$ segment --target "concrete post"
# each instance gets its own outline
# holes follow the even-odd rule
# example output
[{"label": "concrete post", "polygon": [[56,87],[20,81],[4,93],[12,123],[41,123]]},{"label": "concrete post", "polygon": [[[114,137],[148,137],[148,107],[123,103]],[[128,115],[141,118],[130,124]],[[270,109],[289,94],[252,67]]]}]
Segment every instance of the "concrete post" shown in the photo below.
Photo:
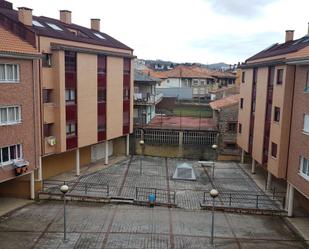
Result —
[{"label": "concrete post", "polygon": [[294,199],[294,188],[293,186],[289,184],[290,185],[289,190],[288,208],[288,217],[292,217],[293,215]]},{"label": "concrete post", "polygon": [[251,173],[254,174],[257,172],[255,170],[256,166],[256,162],[253,158],[252,161],[252,166]]},{"label": "concrete post", "polygon": [[272,176],[270,172],[269,171],[267,177],[266,190],[270,190],[271,188],[272,180]]},{"label": "concrete post", "polygon": [[285,211],[288,211],[288,203],[289,197],[290,185],[291,184],[287,183],[286,195],[285,200],[285,206],[284,207]]},{"label": "concrete post", "polygon": [[108,163],[108,153],[109,155],[108,148],[108,140],[106,140],[105,143],[105,165],[109,164]]},{"label": "concrete post", "polygon": [[183,144],[183,131],[179,131],[179,146],[182,146]]},{"label": "concrete post", "polygon": [[76,176],[79,176],[80,174],[80,153],[79,148],[77,148],[76,153]]},{"label": "concrete post", "polygon": [[129,138],[129,134],[127,134],[126,139],[126,156],[129,156],[129,142],[130,144]]},{"label": "concrete post", "polygon": [[244,164],[245,151],[242,149],[241,150],[241,164]]},{"label": "concrete post", "polygon": [[42,177],[43,179],[42,174],[42,158],[40,155],[39,160],[39,164],[38,173],[38,177],[37,181],[42,181]]},{"label": "concrete post", "polygon": [[30,174],[30,197],[33,201],[35,198],[35,185],[34,178],[35,180],[34,172],[33,170]]}]

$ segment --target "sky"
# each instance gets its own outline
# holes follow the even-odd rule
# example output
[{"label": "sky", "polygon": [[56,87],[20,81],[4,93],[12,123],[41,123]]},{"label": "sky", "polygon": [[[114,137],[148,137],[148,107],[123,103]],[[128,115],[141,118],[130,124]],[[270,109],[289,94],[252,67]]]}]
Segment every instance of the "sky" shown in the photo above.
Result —
[{"label": "sky", "polygon": [[286,30],[290,29],[295,30],[295,39],[307,35],[309,16],[308,12],[309,6],[309,0],[180,0],[54,0],[8,0],[14,3],[14,8],[21,7],[28,7],[33,9],[33,14],[39,16],[41,15],[59,19],[59,10],[64,9],[72,11],[72,22],[83,26],[90,27],[90,18],[101,18],[101,31],[108,34],[134,49],[134,54],[140,59],[155,59],[170,60],[174,62],[196,62],[206,64],[221,62],[232,64],[240,62],[273,44],[284,42]]}]

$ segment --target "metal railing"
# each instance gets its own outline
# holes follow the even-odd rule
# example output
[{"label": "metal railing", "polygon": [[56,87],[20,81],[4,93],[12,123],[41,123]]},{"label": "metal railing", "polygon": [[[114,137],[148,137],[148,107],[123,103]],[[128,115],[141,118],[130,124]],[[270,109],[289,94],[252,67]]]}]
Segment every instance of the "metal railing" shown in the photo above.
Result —
[{"label": "metal railing", "polygon": [[170,203],[175,204],[176,202],[176,195],[175,191],[170,191],[166,189],[151,188],[141,187],[136,187],[135,194],[135,199],[138,201],[148,201],[148,197],[150,194],[154,194],[156,198],[156,202],[166,203]]},{"label": "metal railing", "polygon": [[61,194],[60,187],[65,184],[69,187],[69,192],[65,195],[70,196],[74,196],[95,197],[100,197],[105,198],[110,196],[110,188],[108,184],[100,184],[84,182],[76,181],[70,181],[50,180],[43,180],[43,191],[44,193],[55,194]]},{"label": "metal railing", "polygon": [[[255,193],[245,192],[241,191],[239,192],[221,192],[219,195],[215,206],[220,207],[246,208],[259,209],[265,209],[278,210],[284,207],[285,203],[285,195],[278,193],[269,196],[261,192]],[[211,205],[212,201],[212,196],[211,198],[209,192],[204,192],[203,204],[207,205],[207,204]]]}]

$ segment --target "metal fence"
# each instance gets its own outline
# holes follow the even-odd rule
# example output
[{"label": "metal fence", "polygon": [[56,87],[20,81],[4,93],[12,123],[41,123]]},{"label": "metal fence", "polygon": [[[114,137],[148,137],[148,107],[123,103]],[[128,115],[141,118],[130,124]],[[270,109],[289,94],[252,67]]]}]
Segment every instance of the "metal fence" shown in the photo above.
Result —
[{"label": "metal fence", "polygon": [[189,131],[185,131],[183,134],[183,144],[198,145],[212,145],[217,143],[217,133],[215,132],[205,132]]},{"label": "metal fence", "polygon": [[148,197],[150,194],[154,194],[156,198],[156,202],[162,203],[166,203],[175,204],[176,202],[176,195],[175,191],[170,191],[166,189],[150,188],[140,187],[136,187],[135,198],[138,201],[148,201]]}]

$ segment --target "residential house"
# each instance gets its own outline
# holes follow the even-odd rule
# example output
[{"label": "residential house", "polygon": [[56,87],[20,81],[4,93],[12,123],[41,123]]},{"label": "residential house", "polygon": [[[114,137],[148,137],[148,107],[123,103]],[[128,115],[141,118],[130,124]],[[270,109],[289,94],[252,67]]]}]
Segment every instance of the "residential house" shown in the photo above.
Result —
[{"label": "residential house", "polygon": [[219,133],[218,155],[219,155],[221,159],[228,159],[230,160],[235,158],[232,156],[240,156],[239,150],[237,144],[237,130],[238,114],[239,94],[235,94],[212,102],[209,104],[213,111],[213,118],[217,126]]},{"label": "residential house", "polygon": [[[40,56],[37,50],[29,43],[12,32],[6,29],[2,22],[0,25],[0,196],[8,196],[34,198],[35,182],[35,172],[39,167],[40,145],[40,124],[39,105],[40,101],[39,94],[39,76],[38,65],[40,60]],[[12,28],[17,29],[21,26],[18,24],[13,24]],[[31,31],[25,30],[24,36],[28,36]],[[0,7],[3,7],[3,2],[0,2]],[[7,5],[8,9],[12,5],[8,3]]]},{"label": "residential house", "polygon": [[149,123],[151,119],[155,117],[156,112],[155,111],[155,106],[161,101],[163,97],[163,93],[156,93],[156,86],[161,80],[157,78],[152,77],[140,71],[135,70],[134,77],[134,112],[133,117],[134,115],[134,124],[142,126]]},{"label": "residential house", "polygon": [[293,216],[294,195],[302,206],[308,209],[309,205],[309,166],[308,162],[309,156],[309,117],[308,86],[309,58],[309,39],[307,35],[299,39],[293,40],[293,31],[287,30],[285,42],[281,44],[277,43],[249,58],[241,65],[242,73],[240,91],[240,99],[237,143],[242,149],[242,155],[248,153],[252,158],[252,172],[255,173],[255,168],[258,163],[268,172],[267,189],[271,187],[272,177],[287,180],[287,208],[289,216]]},{"label": "residential house", "polygon": [[80,166],[104,158],[107,165],[108,156],[112,154],[129,152],[128,143],[129,135],[133,130],[133,50],[100,30],[100,19],[91,19],[91,28],[82,27],[72,22],[72,13],[67,10],[60,10],[60,20],[42,16],[34,16],[31,9],[23,7],[14,10],[8,2],[0,0],[0,25],[15,34],[35,48],[37,52],[42,54],[42,61],[39,66],[39,73],[41,104],[41,134],[42,138],[40,158],[40,172],[38,180],[69,170],[76,169],[76,175],[80,174]]}]

